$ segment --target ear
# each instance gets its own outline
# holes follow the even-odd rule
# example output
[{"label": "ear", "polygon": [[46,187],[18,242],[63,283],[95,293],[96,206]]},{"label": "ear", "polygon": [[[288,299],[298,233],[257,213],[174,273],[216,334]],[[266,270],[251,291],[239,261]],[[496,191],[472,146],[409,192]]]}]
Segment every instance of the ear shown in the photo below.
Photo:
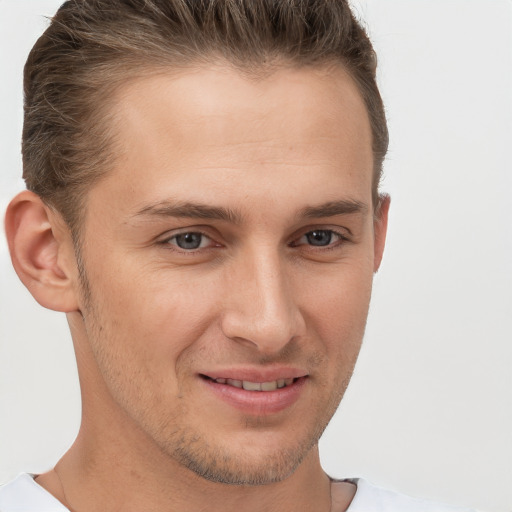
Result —
[{"label": "ear", "polygon": [[374,272],[377,272],[380,266],[382,259],[385,245],[387,229],[389,208],[390,206],[390,195],[384,194],[379,196],[379,203],[376,209],[374,221]]},{"label": "ear", "polygon": [[77,279],[78,275],[71,236],[68,228],[60,216],[43,203],[39,196],[29,191],[23,191],[12,200],[7,209],[5,220],[5,229],[12,262],[16,272],[21,280],[39,304],[49,309],[64,312],[69,312],[78,310],[77,295]]}]

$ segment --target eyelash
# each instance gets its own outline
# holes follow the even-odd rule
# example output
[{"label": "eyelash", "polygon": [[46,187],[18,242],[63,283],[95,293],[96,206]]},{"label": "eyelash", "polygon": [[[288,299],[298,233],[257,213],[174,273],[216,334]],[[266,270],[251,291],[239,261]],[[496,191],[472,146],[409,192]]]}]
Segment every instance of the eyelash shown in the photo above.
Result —
[{"label": "eyelash", "polygon": [[300,240],[305,237],[314,233],[328,233],[331,237],[338,237],[338,240],[333,243],[331,239],[327,245],[318,245],[316,246],[312,244],[299,244],[295,241],[290,244],[291,247],[299,247],[302,245],[308,245],[312,248],[318,250],[332,250],[336,248],[344,243],[349,241],[349,238],[344,234],[332,229],[319,228],[315,229],[311,229],[300,236],[298,240]]},{"label": "eyelash", "polygon": [[[181,236],[192,235],[198,235],[211,241],[214,242],[213,238],[205,233],[201,231],[197,230],[190,230],[177,233],[165,239],[160,242],[161,245],[166,246],[172,245],[173,249],[183,254],[194,254],[201,250],[207,250],[214,247],[201,247],[194,249],[184,249],[171,242]],[[222,244],[215,244],[216,246],[220,246]],[[201,239],[201,244],[203,241]]]},{"label": "eyelash", "polygon": [[[332,229],[318,228],[314,228],[304,233],[295,240],[290,243],[288,247],[297,247],[308,246],[314,250],[322,251],[333,250],[351,240],[346,235],[338,231]],[[166,246],[172,245],[174,250],[184,254],[192,255],[202,251],[221,246],[221,244],[216,244],[211,236],[199,230],[193,230],[189,231],[185,231],[173,235],[160,241],[159,244]],[[172,243],[173,239],[175,241],[178,237],[188,235],[198,235],[202,237],[201,243],[203,243],[205,237],[216,245],[208,247],[202,247],[187,249],[178,246],[177,243]],[[300,244],[296,242],[316,232],[319,233],[327,233],[330,235],[331,239],[327,245],[316,245],[304,243]],[[336,237],[339,239],[332,242],[332,237]]]}]

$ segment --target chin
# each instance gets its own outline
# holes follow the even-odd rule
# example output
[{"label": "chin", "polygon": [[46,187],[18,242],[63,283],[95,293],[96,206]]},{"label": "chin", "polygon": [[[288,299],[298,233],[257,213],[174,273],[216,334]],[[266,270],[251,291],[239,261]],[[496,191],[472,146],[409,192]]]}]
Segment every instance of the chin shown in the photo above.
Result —
[{"label": "chin", "polygon": [[302,461],[303,457],[296,454],[279,453],[269,457],[265,457],[266,461],[251,461],[247,455],[242,454],[237,457],[229,456],[220,453],[216,456],[211,454],[207,458],[204,453],[201,458],[193,457],[189,454],[181,453],[179,461],[190,470],[199,476],[211,482],[232,485],[260,486],[276,483],[284,480],[295,471]]},{"label": "chin", "polygon": [[307,441],[287,447],[282,446],[270,451],[267,444],[263,450],[261,446],[241,447],[237,450],[227,446],[215,447],[210,446],[205,442],[196,438],[190,442],[180,442],[172,452],[172,457],[178,462],[202,478],[217,483],[233,485],[259,486],[280,482],[292,475],[313,447],[317,445],[319,435],[314,437],[310,436]]}]

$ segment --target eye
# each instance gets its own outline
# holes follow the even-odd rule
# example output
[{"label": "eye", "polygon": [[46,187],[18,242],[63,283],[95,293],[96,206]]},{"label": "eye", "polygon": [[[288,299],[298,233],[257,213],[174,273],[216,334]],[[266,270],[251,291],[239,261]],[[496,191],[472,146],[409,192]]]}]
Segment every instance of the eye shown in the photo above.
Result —
[{"label": "eye", "polygon": [[300,237],[297,241],[293,243],[293,246],[308,245],[316,247],[326,247],[337,243],[341,241],[346,239],[344,236],[332,230],[316,229],[306,233]]},{"label": "eye", "polygon": [[199,232],[185,232],[173,236],[166,241],[167,245],[168,244],[174,245],[183,250],[191,251],[207,247],[213,243],[211,239],[205,235]]}]

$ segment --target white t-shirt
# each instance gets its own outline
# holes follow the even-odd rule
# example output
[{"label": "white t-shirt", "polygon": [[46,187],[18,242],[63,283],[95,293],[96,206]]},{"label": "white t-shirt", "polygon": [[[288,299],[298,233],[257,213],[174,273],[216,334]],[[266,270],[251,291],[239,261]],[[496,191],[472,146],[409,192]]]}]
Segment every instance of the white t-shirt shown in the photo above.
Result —
[{"label": "white t-shirt", "polygon": [[[380,488],[363,479],[351,479],[350,481],[357,485],[357,490],[354,498],[347,512],[472,512],[468,509],[447,506],[424,500],[412,498],[398,493]],[[35,482],[32,475],[24,473],[20,475],[10,483],[0,487],[0,512],[68,512],[70,511],[42,487]]]}]

